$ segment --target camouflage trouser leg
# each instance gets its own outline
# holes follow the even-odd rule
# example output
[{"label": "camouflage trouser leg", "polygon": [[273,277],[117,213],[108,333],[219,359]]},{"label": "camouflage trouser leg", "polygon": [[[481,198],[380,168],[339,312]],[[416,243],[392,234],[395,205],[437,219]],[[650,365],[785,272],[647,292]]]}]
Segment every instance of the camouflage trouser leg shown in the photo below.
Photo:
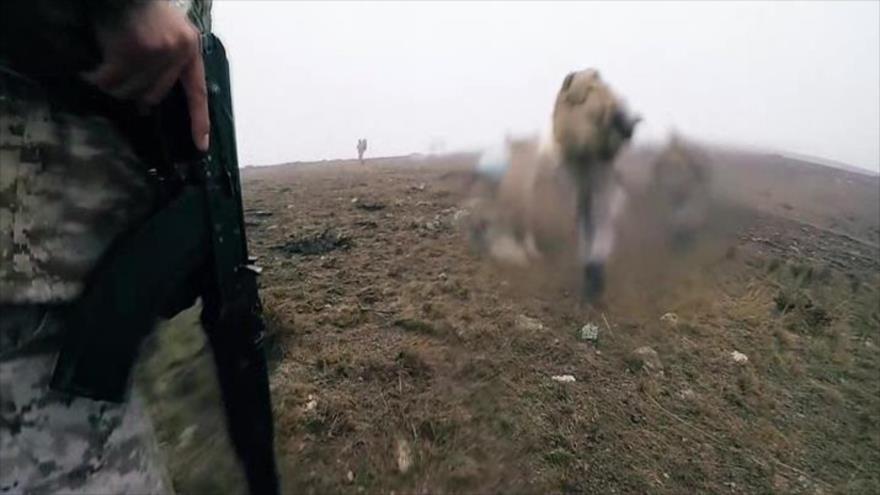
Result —
[{"label": "camouflage trouser leg", "polygon": [[105,494],[166,494],[172,491],[143,402],[134,396],[125,404],[114,404],[81,398],[69,398],[47,390],[55,359],[54,352],[14,357],[0,361],[0,493],[43,494],[58,493]]}]

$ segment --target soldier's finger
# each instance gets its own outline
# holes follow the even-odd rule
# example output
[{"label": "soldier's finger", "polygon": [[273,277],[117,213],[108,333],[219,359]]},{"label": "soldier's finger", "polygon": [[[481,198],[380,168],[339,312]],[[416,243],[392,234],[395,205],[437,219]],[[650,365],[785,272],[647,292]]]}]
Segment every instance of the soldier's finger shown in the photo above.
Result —
[{"label": "soldier's finger", "polygon": [[210,121],[204,64],[200,51],[196,53],[184,67],[181,76],[181,80],[188,102],[192,135],[196,147],[202,151],[208,151],[210,135]]}]

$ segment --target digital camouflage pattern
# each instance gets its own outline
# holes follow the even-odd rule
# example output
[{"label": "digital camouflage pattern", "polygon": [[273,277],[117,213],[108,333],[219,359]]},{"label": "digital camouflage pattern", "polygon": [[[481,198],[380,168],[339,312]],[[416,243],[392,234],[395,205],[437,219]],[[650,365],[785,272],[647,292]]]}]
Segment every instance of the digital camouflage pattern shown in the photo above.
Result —
[{"label": "digital camouflage pattern", "polygon": [[40,87],[19,76],[4,72],[0,80],[0,231],[0,303],[55,303],[71,300],[81,292],[85,278],[111,241],[133,221],[146,213],[151,204],[151,191],[147,183],[146,168],[130,149],[107,119],[94,115],[77,115],[53,109],[48,97]]},{"label": "digital camouflage pattern", "polygon": [[[125,404],[114,404],[81,398],[71,398],[47,391],[54,364],[54,355],[50,353],[23,353],[18,356],[0,361],[0,493],[25,494],[79,493],[84,494],[165,494],[173,491],[160,456],[151,423],[139,398],[133,397]],[[19,312],[4,315],[4,319],[34,320],[34,316]],[[51,317],[40,317],[43,327],[56,325]]]},{"label": "digital camouflage pattern", "polygon": [[[146,180],[146,168],[121,138],[108,120],[96,115],[76,115],[53,108],[50,96],[37,84],[7,68],[0,67],[0,303],[47,303],[71,300],[80,293],[84,279],[113,238],[148,210],[151,200],[151,192]],[[189,10],[195,24],[210,28],[209,1],[174,2]]]},{"label": "digital camouflage pattern", "polygon": [[[95,114],[65,111],[42,85],[20,74],[0,58],[0,493],[172,493],[143,404],[135,397],[123,405],[57,395],[48,389],[57,349],[52,340],[60,331],[51,309],[76,298],[83,289],[84,281],[115,237],[148,212],[154,197],[143,164],[106,117]],[[204,32],[210,29],[210,0],[170,0],[187,11],[192,22]]]}]

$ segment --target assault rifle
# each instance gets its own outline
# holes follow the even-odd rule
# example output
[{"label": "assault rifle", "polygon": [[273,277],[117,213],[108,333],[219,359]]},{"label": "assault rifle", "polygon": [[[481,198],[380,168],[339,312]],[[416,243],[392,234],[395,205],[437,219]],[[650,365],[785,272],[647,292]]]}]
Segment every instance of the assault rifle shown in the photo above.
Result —
[{"label": "assault rifle", "polygon": [[267,366],[262,343],[265,331],[256,278],[259,271],[247,251],[227,60],[223,45],[213,34],[203,35],[203,53],[208,90],[211,131],[209,152],[199,153],[191,141],[187,105],[181,87],[175,88],[166,100],[146,118],[131,111],[107,110],[150,168],[159,196],[153,214],[117,241],[93,273],[82,296],[67,309],[64,316],[67,327],[51,384],[56,390],[97,399],[118,402],[124,400],[140,344],[154,328],[158,318],[172,316],[201,297],[203,303],[202,324],[214,356],[232,443],[243,466],[252,495],[275,495],[279,490],[273,443],[273,425]]}]

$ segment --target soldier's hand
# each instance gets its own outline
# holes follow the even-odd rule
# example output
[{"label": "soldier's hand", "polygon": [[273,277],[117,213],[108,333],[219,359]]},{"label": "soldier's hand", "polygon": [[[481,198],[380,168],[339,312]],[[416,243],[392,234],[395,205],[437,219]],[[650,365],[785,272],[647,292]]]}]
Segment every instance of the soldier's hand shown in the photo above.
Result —
[{"label": "soldier's hand", "polygon": [[84,75],[85,79],[116,98],[136,101],[143,104],[154,105],[161,101],[177,81],[181,82],[187,98],[192,127],[192,136],[196,147],[203,151],[208,149],[210,128],[204,67],[201,53],[199,32],[188,20],[184,13],[166,1],[146,1],[114,22],[100,22],[95,26],[96,37],[102,53],[102,63],[94,70]]}]

